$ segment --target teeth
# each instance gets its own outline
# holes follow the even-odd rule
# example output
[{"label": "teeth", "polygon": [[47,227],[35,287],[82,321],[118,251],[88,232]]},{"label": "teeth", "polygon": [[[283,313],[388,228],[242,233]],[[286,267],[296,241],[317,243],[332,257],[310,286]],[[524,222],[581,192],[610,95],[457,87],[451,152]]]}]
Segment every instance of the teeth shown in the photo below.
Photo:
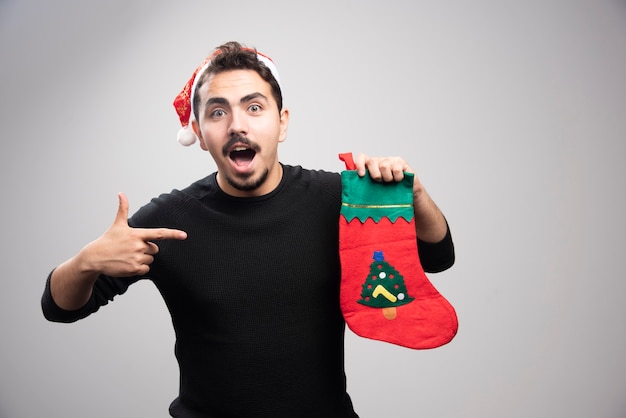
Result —
[{"label": "teeth", "polygon": [[247,150],[247,148],[242,146],[237,146],[239,147],[235,147],[234,150],[235,151],[243,151]]}]

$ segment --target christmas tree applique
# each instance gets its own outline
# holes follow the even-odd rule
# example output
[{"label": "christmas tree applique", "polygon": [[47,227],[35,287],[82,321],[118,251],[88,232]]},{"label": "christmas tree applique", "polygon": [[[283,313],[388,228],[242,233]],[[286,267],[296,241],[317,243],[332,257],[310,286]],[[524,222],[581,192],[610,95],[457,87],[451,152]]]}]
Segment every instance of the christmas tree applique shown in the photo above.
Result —
[{"label": "christmas tree applique", "polygon": [[370,266],[370,272],[362,287],[361,299],[356,302],[374,308],[380,308],[384,317],[389,320],[395,319],[397,315],[396,307],[408,304],[414,300],[408,293],[403,277],[394,267],[384,260],[384,256],[383,251],[374,251],[373,260]]}]

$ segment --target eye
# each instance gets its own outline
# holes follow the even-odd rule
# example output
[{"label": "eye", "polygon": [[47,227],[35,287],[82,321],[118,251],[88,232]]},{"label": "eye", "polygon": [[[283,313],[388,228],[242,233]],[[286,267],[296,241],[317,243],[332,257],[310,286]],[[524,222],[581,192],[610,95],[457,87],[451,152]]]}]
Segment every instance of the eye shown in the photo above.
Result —
[{"label": "eye", "polygon": [[258,104],[253,104],[248,107],[248,110],[253,113],[257,113],[261,111],[262,109],[262,107]]},{"label": "eye", "polygon": [[216,109],[212,111],[211,110],[210,117],[213,118],[219,118],[224,116],[225,115],[225,111],[222,109]]}]

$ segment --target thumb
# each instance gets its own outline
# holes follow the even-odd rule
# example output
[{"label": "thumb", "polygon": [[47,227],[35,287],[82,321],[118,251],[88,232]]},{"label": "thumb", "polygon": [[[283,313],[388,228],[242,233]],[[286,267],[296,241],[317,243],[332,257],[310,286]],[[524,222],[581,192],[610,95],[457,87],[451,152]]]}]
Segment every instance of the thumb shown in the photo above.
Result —
[{"label": "thumb", "polygon": [[129,207],[128,200],[124,193],[120,192],[118,195],[119,203],[118,209],[114,223],[115,224],[119,224],[128,225],[128,213]]}]

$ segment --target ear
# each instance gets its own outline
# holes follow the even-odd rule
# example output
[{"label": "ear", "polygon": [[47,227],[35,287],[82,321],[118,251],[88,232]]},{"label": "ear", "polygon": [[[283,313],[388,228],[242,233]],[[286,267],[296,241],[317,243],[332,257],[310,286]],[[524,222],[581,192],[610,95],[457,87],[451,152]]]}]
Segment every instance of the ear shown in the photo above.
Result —
[{"label": "ear", "polygon": [[208,147],[206,145],[201,133],[198,122],[194,119],[192,119],[191,122],[191,126],[195,134],[199,141],[199,143],[201,147],[204,151],[208,151]]},{"label": "ear", "polygon": [[289,111],[287,108],[283,108],[280,113],[280,129],[279,142],[283,142],[286,140],[289,120]]}]

